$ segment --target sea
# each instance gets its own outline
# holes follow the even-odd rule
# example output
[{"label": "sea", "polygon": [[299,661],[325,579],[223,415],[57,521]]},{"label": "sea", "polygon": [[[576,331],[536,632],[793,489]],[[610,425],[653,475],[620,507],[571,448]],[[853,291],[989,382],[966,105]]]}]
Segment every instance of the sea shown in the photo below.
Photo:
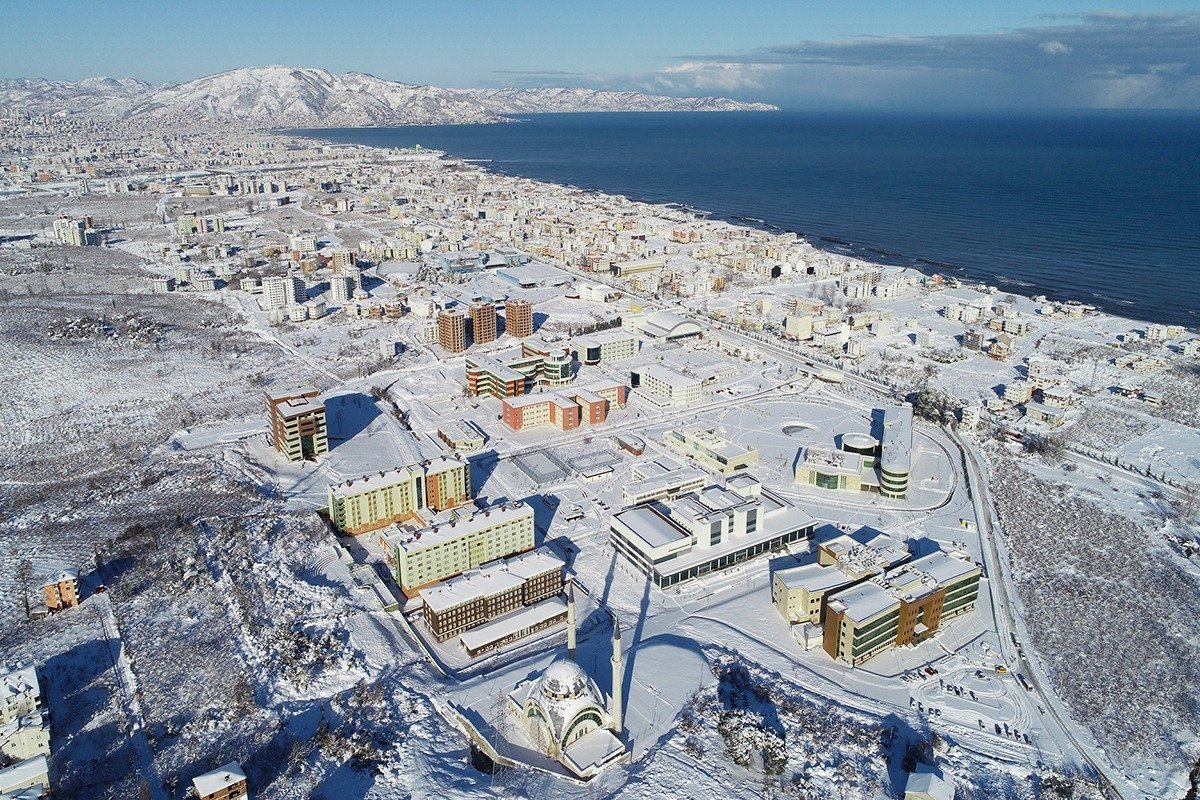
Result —
[{"label": "sea", "polygon": [[1115,112],[944,114],[840,112],[728,113],[589,113],[522,116],[512,123],[293,131],[334,141],[385,147],[423,146],[481,162],[485,169],[686,208],[734,222],[801,234],[822,249],[995,285],[1003,291],[1082,301],[1119,315],[1155,322],[1200,326],[1200,113]]}]

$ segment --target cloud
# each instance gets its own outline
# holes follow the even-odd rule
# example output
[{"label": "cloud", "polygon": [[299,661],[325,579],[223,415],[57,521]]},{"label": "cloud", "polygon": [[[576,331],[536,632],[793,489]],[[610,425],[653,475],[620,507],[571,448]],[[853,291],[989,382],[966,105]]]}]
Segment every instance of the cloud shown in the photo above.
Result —
[{"label": "cloud", "polygon": [[1057,40],[1048,40],[1039,44],[1039,49],[1043,52],[1050,55],[1066,55],[1072,52],[1071,47]]}]

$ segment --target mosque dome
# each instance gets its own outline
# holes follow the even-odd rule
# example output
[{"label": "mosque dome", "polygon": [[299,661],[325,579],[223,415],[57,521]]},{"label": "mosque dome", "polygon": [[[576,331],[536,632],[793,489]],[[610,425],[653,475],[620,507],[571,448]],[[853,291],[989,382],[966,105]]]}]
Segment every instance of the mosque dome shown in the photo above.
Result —
[{"label": "mosque dome", "polygon": [[524,715],[528,729],[539,746],[550,755],[556,756],[571,744],[591,731],[608,726],[610,718],[604,706],[603,696],[594,681],[574,661],[558,660],[549,665],[533,684],[524,704]]}]

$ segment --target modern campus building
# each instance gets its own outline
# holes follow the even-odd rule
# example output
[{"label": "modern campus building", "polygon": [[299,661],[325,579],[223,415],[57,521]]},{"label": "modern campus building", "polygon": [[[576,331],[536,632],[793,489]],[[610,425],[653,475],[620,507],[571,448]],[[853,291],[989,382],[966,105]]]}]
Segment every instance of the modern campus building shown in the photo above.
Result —
[{"label": "modern campus building", "polygon": [[497,315],[494,303],[489,301],[472,304],[469,309],[472,331],[472,342],[477,345],[489,343],[495,341],[497,337]]},{"label": "modern campus building", "polygon": [[618,382],[599,382],[563,391],[536,394],[504,399],[502,403],[502,420],[511,430],[518,431],[548,425],[556,427],[563,431],[572,430],[583,424],[593,426],[604,422],[611,407],[624,407],[626,399],[626,387]]},{"label": "modern campus building", "polygon": [[626,330],[614,329],[577,337],[573,343],[578,360],[584,364],[595,365],[628,359],[637,355],[640,341],[636,335]]},{"label": "modern campus building", "polygon": [[[441,643],[467,631],[478,628],[520,610],[559,596],[563,591],[565,562],[544,548],[485,565],[421,591],[424,621],[431,634]],[[554,625],[558,613],[550,613],[544,622]],[[561,610],[565,613],[565,602]]]},{"label": "modern campus building", "polygon": [[329,449],[325,406],[318,398],[317,390],[306,386],[276,391],[269,391],[265,393],[269,414],[273,447],[290,461],[297,462],[327,453]]},{"label": "modern campus building", "polygon": [[697,491],[703,487],[707,481],[707,475],[701,470],[685,467],[672,463],[665,465],[657,461],[649,461],[635,465],[631,472],[631,480],[624,485],[622,495],[622,504],[627,507],[659,500],[675,499],[683,495]]},{"label": "modern campus building", "polygon": [[43,585],[42,589],[46,607],[51,611],[77,607],[80,601],[80,584],[78,572],[71,570],[64,570]]},{"label": "modern campus building", "polygon": [[572,366],[573,360],[571,348],[556,338],[542,338],[522,341],[521,346],[522,356],[527,359],[538,358],[536,378],[538,385],[556,388],[565,386],[573,380]]},{"label": "modern campus building", "polygon": [[741,446],[731,442],[718,433],[716,429],[700,425],[693,425],[668,430],[661,439],[667,447],[679,454],[689,457],[715,473],[729,475],[759,462],[758,449]]},{"label": "modern campus building", "polygon": [[632,372],[632,383],[639,393],[654,405],[661,408],[678,407],[700,404],[704,396],[701,379],[686,375],[661,365],[653,364]]},{"label": "modern campus building", "polygon": [[516,338],[524,338],[532,336],[534,330],[533,325],[533,318],[532,305],[528,300],[520,299],[510,299],[505,302],[505,333]]},{"label": "modern campus building", "polygon": [[569,384],[573,378],[570,350],[560,344],[533,343],[523,342],[521,351],[493,356],[467,356],[465,366],[467,393],[472,396],[491,396],[500,399],[525,395],[536,386],[560,388]]},{"label": "modern campus building", "polygon": [[977,601],[981,570],[967,553],[938,551],[838,592],[828,598],[823,633],[823,647],[830,656],[856,666],[893,647],[921,642],[936,633],[942,622],[973,610]]},{"label": "modern campus building", "polygon": [[532,376],[518,370],[497,358],[489,356],[467,356],[465,364],[467,391],[470,396],[490,396],[500,398],[523,396],[534,381]]},{"label": "modern campus building", "polygon": [[420,512],[427,509],[436,512],[454,509],[470,501],[473,496],[469,463],[460,456],[443,458],[371,474],[328,486],[328,513],[330,522],[339,530],[356,535],[378,529],[394,523],[400,523],[419,518]]},{"label": "modern campus building", "polygon": [[482,449],[486,442],[486,437],[474,423],[468,420],[454,419],[441,424],[437,430],[437,435],[439,439],[454,451],[465,452],[474,452]]},{"label": "modern campus building", "polygon": [[438,336],[438,344],[444,351],[452,353],[461,353],[467,349],[466,321],[467,317],[459,308],[440,311],[437,318]]},{"label": "modern campus building", "polygon": [[653,502],[628,508],[613,515],[610,527],[612,544],[619,554],[661,589],[739,564],[764,553],[785,549],[788,545],[808,538],[815,527],[815,521],[787,500],[763,488],[757,480],[745,474],[727,480],[725,487],[711,486],[674,500]]},{"label": "modern campus building", "polygon": [[533,549],[535,533],[533,508],[521,502],[477,510],[474,514],[454,515],[431,522],[425,515],[420,521],[429,523],[419,527],[413,524],[394,526],[381,533],[380,541],[396,580],[407,597],[414,598],[422,589],[493,561]]},{"label": "modern campus building", "polygon": [[880,473],[880,496],[902,500],[907,494],[911,469],[913,426],[913,410],[910,405],[887,407],[883,411],[883,434],[881,440],[881,453],[879,461]]},{"label": "modern campus building", "polygon": [[851,535],[842,535],[819,544],[817,561],[794,568],[781,570],[774,573],[772,585],[772,599],[779,613],[790,623],[819,625],[825,616],[825,599],[832,593],[879,574],[908,560],[911,555],[902,542],[874,529],[865,526]]}]

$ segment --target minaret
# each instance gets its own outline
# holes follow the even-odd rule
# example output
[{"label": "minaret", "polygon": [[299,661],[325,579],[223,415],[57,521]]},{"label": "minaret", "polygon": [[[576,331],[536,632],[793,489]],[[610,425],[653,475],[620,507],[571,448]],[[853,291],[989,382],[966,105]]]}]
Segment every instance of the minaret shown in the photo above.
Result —
[{"label": "minaret", "polygon": [[577,625],[575,601],[573,585],[573,581],[568,581],[568,587],[567,610],[567,648],[568,658],[572,661],[576,661],[577,633]]},{"label": "minaret", "polygon": [[612,723],[612,730],[615,736],[620,737],[622,733],[622,693],[623,677],[621,643],[619,619],[613,614],[613,631],[611,663],[612,667],[612,707],[611,711]]}]

